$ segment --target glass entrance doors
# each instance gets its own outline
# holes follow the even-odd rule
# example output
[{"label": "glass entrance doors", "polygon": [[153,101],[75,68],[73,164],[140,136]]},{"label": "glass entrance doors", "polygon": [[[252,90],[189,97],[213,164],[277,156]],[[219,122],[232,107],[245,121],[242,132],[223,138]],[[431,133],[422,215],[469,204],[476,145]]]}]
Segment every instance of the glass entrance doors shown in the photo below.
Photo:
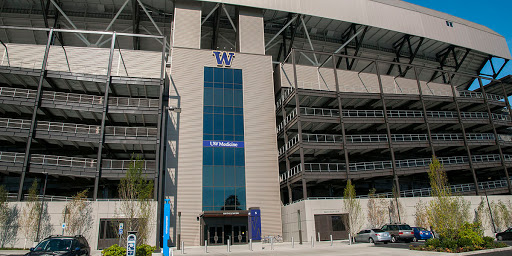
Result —
[{"label": "glass entrance doors", "polygon": [[205,229],[207,234],[205,234],[206,240],[208,240],[210,245],[218,245],[227,244],[227,240],[231,240],[231,244],[240,244],[247,243],[247,225],[223,225],[219,226],[209,226]]}]

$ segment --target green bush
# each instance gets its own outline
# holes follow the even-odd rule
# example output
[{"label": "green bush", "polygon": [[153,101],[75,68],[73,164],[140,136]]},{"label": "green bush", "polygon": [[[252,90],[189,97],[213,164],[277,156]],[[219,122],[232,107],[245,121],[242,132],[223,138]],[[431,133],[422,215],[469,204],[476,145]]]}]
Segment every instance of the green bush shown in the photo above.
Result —
[{"label": "green bush", "polygon": [[441,247],[443,248],[454,249],[452,250],[456,249],[458,244],[456,239],[448,238],[446,238],[441,240]]},{"label": "green bush", "polygon": [[457,233],[458,235],[457,240],[463,239],[464,243],[471,241],[471,244],[465,245],[467,246],[471,245],[476,246],[481,246],[484,244],[483,233],[480,223],[476,222],[477,223],[464,223],[459,229]]},{"label": "green bush", "polygon": [[441,246],[441,241],[437,238],[434,238],[426,240],[425,245],[425,246],[430,247],[436,248]]},{"label": "green bush", "polygon": [[[120,247],[119,245],[115,244],[105,249],[101,252],[102,256],[126,256],[126,248],[124,247]],[[156,247],[144,244],[140,245],[138,245],[136,249],[136,255],[139,256],[151,256],[151,255],[156,248]]]},{"label": "green bush", "polygon": [[125,256],[126,254],[126,248],[120,246],[116,244],[113,245],[101,251],[102,256]]},{"label": "green bush", "polygon": [[496,246],[495,244],[496,244],[493,237],[483,237],[483,247],[490,248],[492,248]]},{"label": "green bush", "polygon": [[155,251],[156,247],[145,244],[141,244],[143,245],[138,245],[136,249],[136,255],[139,256],[151,256],[154,251]]}]

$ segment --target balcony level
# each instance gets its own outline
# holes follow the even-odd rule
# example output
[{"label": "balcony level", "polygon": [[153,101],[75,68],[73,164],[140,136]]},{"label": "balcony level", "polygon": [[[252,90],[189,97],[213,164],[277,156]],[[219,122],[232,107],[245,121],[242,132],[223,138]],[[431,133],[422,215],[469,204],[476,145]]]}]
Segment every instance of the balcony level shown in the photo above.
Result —
[{"label": "balcony level", "polygon": [[[305,163],[303,168],[300,163],[289,170],[280,174],[280,180],[282,187],[288,183],[294,183],[303,179],[310,180],[321,180],[338,179],[345,180],[349,178],[354,179],[360,179],[377,177],[382,176],[393,176],[393,166],[391,161],[377,161],[373,162],[365,162],[349,163],[349,173],[350,177],[347,177],[347,171],[345,163]],[[408,159],[395,161],[397,175],[408,175],[418,173],[427,173],[432,159],[428,158],[421,158],[419,159]],[[468,156],[455,156],[453,157],[438,157],[439,162],[443,165],[446,171],[459,170],[466,170],[470,169]],[[472,161],[475,168],[492,168],[502,166],[500,155],[496,154],[488,155],[476,155],[472,156]],[[512,155],[504,155],[504,159],[507,167],[512,167]]]},{"label": "balcony level", "polygon": [[[97,160],[93,158],[84,158],[60,156],[36,154],[32,154],[30,158],[30,165],[29,170],[33,173],[47,173],[51,175],[78,177],[92,178],[96,177]],[[115,180],[125,177],[125,176],[132,160],[119,160],[103,159],[101,167],[102,175],[100,177]],[[26,153],[0,152],[0,173],[21,173],[23,168],[23,163]],[[148,179],[152,179],[156,177],[156,162],[152,160],[146,160],[142,167],[143,173]]]}]

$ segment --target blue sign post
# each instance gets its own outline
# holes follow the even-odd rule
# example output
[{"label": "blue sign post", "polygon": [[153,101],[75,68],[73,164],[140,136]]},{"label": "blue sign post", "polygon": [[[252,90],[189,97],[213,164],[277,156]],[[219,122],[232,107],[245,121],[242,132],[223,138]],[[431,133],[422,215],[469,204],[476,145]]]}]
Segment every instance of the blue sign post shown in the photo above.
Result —
[{"label": "blue sign post", "polygon": [[170,224],[171,204],[170,199],[165,199],[164,207],[164,211],[163,232],[163,252],[164,256],[168,256],[172,255],[170,252],[171,248],[170,239]]},{"label": "blue sign post", "polygon": [[129,234],[127,238],[127,256],[136,256],[136,235],[134,234]]},{"label": "blue sign post", "polygon": [[254,241],[260,241],[261,239],[261,213],[260,209],[252,209],[251,207],[249,214],[249,224],[250,238]]}]

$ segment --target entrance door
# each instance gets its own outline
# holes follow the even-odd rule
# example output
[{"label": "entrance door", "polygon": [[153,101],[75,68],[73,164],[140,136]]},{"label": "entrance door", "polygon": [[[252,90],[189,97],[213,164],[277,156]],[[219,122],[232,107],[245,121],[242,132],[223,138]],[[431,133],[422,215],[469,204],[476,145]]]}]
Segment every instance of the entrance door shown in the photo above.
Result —
[{"label": "entrance door", "polygon": [[209,227],[207,233],[207,240],[208,240],[210,245],[223,244],[224,244],[224,230],[223,226],[212,226],[214,227]]},{"label": "entrance door", "polygon": [[243,226],[234,226],[233,229],[233,236],[234,244],[248,243],[247,242],[247,226],[241,225]]}]

